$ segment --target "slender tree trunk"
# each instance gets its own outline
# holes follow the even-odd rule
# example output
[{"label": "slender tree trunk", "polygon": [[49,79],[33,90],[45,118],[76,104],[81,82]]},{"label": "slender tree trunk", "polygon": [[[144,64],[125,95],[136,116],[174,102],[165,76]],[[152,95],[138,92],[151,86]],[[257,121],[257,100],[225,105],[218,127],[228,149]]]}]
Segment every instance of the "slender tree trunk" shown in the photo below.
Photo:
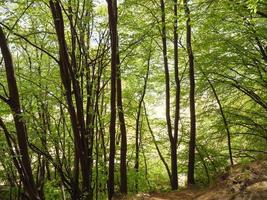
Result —
[{"label": "slender tree trunk", "polygon": [[[135,173],[135,191],[137,194],[138,190],[138,183],[139,175],[138,177],[139,169],[139,163],[140,147],[140,141],[139,126],[139,122],[140,114],[138,112],[137,117],[136,124],[135,142],[135,163],[134,167]],[[141,109],[140,107],[140,111],[137,111],[140,112],[141,110]]]},{"label": "slender tree trunk", "polygon": [[189,62],[189,69],[190,89],[190,132],[189,151],[188,172],[188,186],[195,184],[194,174],[195,156],[196,136],[196,126],[195,105],[195,87],[194,62],[194,58],[191,41],[191,25],[190,10],[187,3],[187,0],[184,0],[184,6],[185,14],[187,18],[186,23],[186,43]]},{"label": "slender tree trunk", "polygon": [[170,139],[172,139],[172,130],[170,114],[170,83],[169,68],[168,64],[167,45],[167,40],[166,31],[165,8],[165,4],[164,0],[161,0],[161,9],[162,27],[162,34],[163,56],[164,61],[165,79],[165,91],[166,97],[165,101],[166,111],[165,109],[166,116],[167,128],[168,134]]},{"label": "slender tree trunk", "polygon": [[[70,116],[72,128],[74,135],[75,149],[75,153],[73,174],[73,193],[72,198],[75,199],[79,198],[81,191],[88,198],[90,199],[89,194],[91,194],[90,187],[90,181],[91,173],[89,162],[90,157],[89,154],[88,146],[92,145],[92,141],[87,140],[88,136],[87,131],[85,125],[83,104],[83,100],[80,85],[78,80],[76,76],[77,70],[77,66],[75,56],[75,50],[72,51],[72,59],[70,63],[67,45],[65,38],[64,27],[64,22],[61,7],[59,1],[55,1],[49,0],[50,7],[54,21],[56,32],[58,39],[60,60],[59,64],[60,68],[61,78],[65,91],[65,95],[68,105],[68,109]],[[82,183],[82,190],[80,190],[79,185],[79,166],[81,167]],[[75,40],[72,36],[72,44],[73,48],[75,48]],[[73,26],[71,20],[70,20],[72,31],[72,35],[74,34]],[[75,103],[73,100],[72,95],[72,91],[74,93]]]},{"label": "slender tree trunk", "polygon": [[174,190],[178,189],[178,184],[177,161],[177,148],[178,132],[178,128],[180,108],[180,84],[179,80],[178,61],[178,49],[177,20],[177,2],[174,1],[174,18],[175,16],[174,25],[174,59],[175,81],[176,86],[175,109],[174,130],[173,134],[172,131],[170,101],[170,79],[168,62],[167,47],[166,25],[165,8],[165,4],[164,0],[161,0],[161,7],[162,30],[162,35],[163,57],[164,61],[165,79],[165,91],[166,97],[165,101],[166,109],[166,115],[167,129],[170,143],[171,157],[171,174],[170,181],[172,189]]},{"label": "slender tree trunk", "polygon": [[197,145],[196,144],[196,149],[198,153],[201,160],[203,166],[205,170],[206,175],[208,180],[208,183],[210,183],[210,178],[209,171],[204,158],[203,157],[203,156]]},{"label": "slender tree trunk", "polygon": [[7,41],[1,26],[0,27],[0,46],[3,57],[5,63],[6,73],[9,95],[8,103],[12,111],[15,124],[18,145],[19,147],[19,153],[21,157],[21,169],[17,169],[22,172],[21,176],[24,188],[27,194],[30,199],[40,199],[40,197],[34,181],[29,154],[28,150],[28,146],[27,131],[26,126],[22,118],[22,112],[20,102],[18,89],[15,74],[12,58],[11,54],[8,47]]},{"label": "slender tree trunk", "polygon": [[68,110],[70,115],[71,123],[74,135],[75,156],[74,159],[73,177],[72,186],[72,198],[73,200],[79,198],[79,162],[81,158],[81,146],[80,135],[77,122],[77,117],[72,98],[72,93],[71,95],[72,90],[70,77],[69,73],[70,67],[69,57],[68,56],[67,49],[64,32],[64,24],[60,6],[58,1],[55,2],[51,0],[49,1],[50,5],[50,8],[52,13],[57,34],[59,46],[60,62],[59,64],[60,68],[61,79],[65,90],[65,95],[68,106]]},{"label": "slender tree trunk", "polygon": [[120,61],[119,50],[119,40],[117,28],[118,20],[117,5],[117,1],[114,1],[114,8],[113,6],[114,17],[116,28],[113,33],[116,34],[117,49],[116,51],[117,61],[116,59],[117,65],[116,79],[117,99],[117,105],[118,115],[120,130],[121,138],[120,159],[120,192],[123,194],[127,194],[128,187],[127,186],[127,165],[126,161],[127,155],[127,134],[125,122],[124,112],[123,107],[122,96],[121,75]]},{"label": "slender tree trunk", "polygon": [[121,141],[120,160],[120,192],[123,194],[127,194],[127,166],[126,162],[127,152],[127,141],[126,128],[123,110],[122,100],[121,87],[121,80],[119,76],[117,79],[117,98],[118,114],[120,127],[121,137]]},{"label": "slender tree trunk", "polygon": [[[127,166],[126,162],[127,154],[127,135],[125,121],[123,108],[122,97],[121,75],[120,67],[119,50],[119,46],[117,46],[118,50],[117,51],[117,95],[117,101],[118,113],[120,129],[121,136],[121,140],[120,159],[120,192],[123,194],[127,194]],[[117,15],[117,7],[116,9],[116,17]],[[118,32],[117,34],[117,40],[118,38]],[[117,22],[117,17],[116,19],[116,24]]]},{"label": "slender tree trunk", "polygon": [[122,103],[121,85],[121,81],[119,77],[117,79],[117,100],[118,112],[120,128],[121,136],[121,141],[120,160],[120,192],[123,194],[127,194],[127,167],[126,163],[127,151],[127,139],[125,122]]},{"label": "slender tree trunk", "polygon": [[173,7],[174,13],[174,34],[173,32],[174,38],[174,62],[175,82],[175,87],[176,85],[175,92],[175,112],[174,127],[174,131],[173,138],[171,144],[171,161],[172,177],[172,181],[171,186],[172,184],[172,190],[177,190],[178,188],[178,174],[177,169],[178,171],[177,160],[177,151],[178,133],[180,114],[180,95],[181,91],[180,86],[179,72],[178,59],[178,9],[177,0],[174,0],[174,9]]},{"label": "slender tree trunk", "polygon": [[161,152],[159,148],[156,140],[152,129],[150,125],[146,109],[145,102],[143,102],[144,106],[144,114],[146,118],[147,125],[150,133],[152,137],[153,142],[156,148],[158,154],[166,170],[170,180],[171,180],[171,172],[167,163]]},{"label": "slender tree trunk", "polygon": [[118,61],[117,60],[117,43],[118,45],[117,38],[117,34],[116,11],[116,0],[107,0],[108,6],[109,24],[111,43],[111,83],[110,104],[110,108],[111,112],[110,121],[110,125],[109,129],[110,135],[110,145],[109,162],[109,166],[108,187],[108,196],[109,200],[111,200],[113,195],[114,195],[114,162],[116,150],[115,136],[116,132],[116,85],[117,65]]},{"label": "slender tree trunk", "polygon": [[[139,132],[139,128],[138,130],[139,125],[136,124],[135,142],[135,163],[134,167],[135,173],[135,191],[137,194],[138,190],[138,180],[139,164],[139,152],[140,154],[139,147],[139,143],[140,145],[139,139],[140,141]],[[137,120],[139,124],[139,119],[137,115]]]},{"label": "slender tree trunk", "polygon": [[229,156],[230,164],[232,167],[234,163],[233,160],[232,152],[231,141],[231,135],[228,123],[225,115],[224,112],[221,102],[215,88],[212,83],[203,71],[202,72],[206,78],[212,90],[216,100],[219,107],[222,118],[227,135],[227,140]]},{"label": "slender tree trunk", "polygon": [[149,74],[150,67],[151,53],[152,53],[150,49],[150,51],[148,57],[147,63],[147,67],[146,74],[144,78],[144,83],[142,92],[140,100],[139,100],[137,113],[136,122],[135,144],[135,163],[134,167],[136,174],[135,187],[137,193],[138,191],[138,180],[139,162],[140,144],[140,118],[142,111],[142,105],[144,101],[144,99],[146,92],[147,85]]}]

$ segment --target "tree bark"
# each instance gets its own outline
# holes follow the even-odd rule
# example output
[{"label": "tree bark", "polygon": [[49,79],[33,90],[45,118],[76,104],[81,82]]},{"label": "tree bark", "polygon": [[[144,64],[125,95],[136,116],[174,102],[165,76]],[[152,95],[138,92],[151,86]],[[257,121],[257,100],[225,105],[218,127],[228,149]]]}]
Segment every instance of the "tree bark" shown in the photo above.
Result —
[{"label": "tree bark", "polygon": [[232,167],[234,163],[233,160],[232,152],[231,141],[231,135],[228,123],[225,115],[224,112],[221,102],[215,88],[212,83],[203,71],[202,72],[206,78],[212,90],[216,100],[219,107],[220,111],[223,121],[224,125],[227,135],[227,141],[229,156],[230,164]]},{"label": "tree bark", "polygon": [[165,78],[165,90],[166,98],[165,100],[167,129],[170,143],[171,159],[171,177],[170,181],[172,190],[178,189],[178,184],[177,161],[177,152],[178,130],[178,126],[180,114],[180,86],[178,66],[178,48],[177,21],[177,1],[174,0],[174,18],[175,16],[174,25],[174,30],[173,28],[174,36],[174,59],[175,81],[176,87],[175,108],[174,131],[172,133],[171,113],[170,102],[170,79],[168,62],[167,47],[166,23],[165,10],[165,4],[164,0],[161,0],[161,11],[162,29],[161,29],[163,53],[164,64]]},{"label": "tree bark", "polygon": [[111,200],[113,195],[114,195],[114,162],[116,150],[115,136],[116,132],[116,85],[117,65],[118,61],[117,60],[117,50],[118,52],[117,45],[118,43],[117,38],[117,34],[116,11],[116,0],[107,0],[108,6],[109,25],[111,42],[111,83],[110,104],[110,109],[111,113],[110,118],[110,125],[109,129],[110,135],[110,144],[109,161],[109,165],[108,186],[108,199]]},{"label": "tree bark", "polygon": [[[91,177],[91,167],[89,160],[91,157],[88,147],[92,145],[92,141],[89,141],[88,136],[88,130],[86,130],[84,116],[83,99],[81,91],[80,84],[76,76],[77,70],[75,55],[75,52],[73,48],[72,54],[72,58],[71,63],[69,58],[67,44],[65,39],[64,26],[64,22],[61,7],[59,1],[55,1],[49,0],[52,16],[53,16],[56,33],[58,40],[59,48],[60,64],[59,62],[61,78],[65,91],[65,95],[67,103],[71,121],[72,128],[74,135],[75,156],[74,161],[72,188],[73,192],[72,197],[73,199],[77,199],[81,194],[85,196],[90,199],[91,189],[90,181]],[[72,44],[75,49],[75,38],[73,35],[75,31],[73,29],[72,21],[70,18],[72,37]],[[82,181],[82,188],[80,191],[79,184],[79,165],[81,169]],[[75,104],[72,97],[72,93],[74,94]]]},{"label": "tree bark", "polygon": [[174,38],[174,62],[175,82],[175,87],[176,85],[175,92],[175,112],[174,127],[174,131],[173,138],[171,144],[171,161],[172,177],[172,181],[171,186],[172,184],[172,190],[177,190],[178,188],[178,174],[177,169],[178,171],[177,160],[177,151],[178,133],[180,114],[180,103],[181,89],[179,75],[178,54],[178,9],[177,0],[174,0],[174,8],[173,6],[174,14],[174,34],[173,32]]},{"label": "tree bark", "polygon": [[136,125],[135,130],[136,128],[135,135],[135,163],[134,167],[136,175],[135,185],[135,189],[137,193],[138,191],[138,180],[139,162],[140,144],[140,137],[141,139],[140,130],[140,117],[142,113],[142,104],[143,104],[146,92],[147,85],[149,74],[150,68],[151,52],[152,54],[151,49],[148,56],[147,64],[147,68],[146,73],[144,79],[144,83],[142,92],[138,105],[137,115],[136,120]]},{"label": "tree bark", "polygon": [[166,115],[167,129],[169,137],[170,138],[172,138],[172,130],[170,114],[170,83],[169,68],[168,63],[167,46],[167,42],[166,29],[165,10],[165,4],[164,0],[161,0],[161,10],[162,28],[161,32],[162,36],[162,40],[163,52],[162,50],[164,62],[165,80],[165,96],[166,94],[165,103],[166,109],[165,111]]},{"label": "tree bark", "polygon": [[188,172],[188,186],[195,184],[194,174],[195,156],[196,136],[196,125],[195,104],[195,85],[194,62],[194,58],[191,41],[191,23],[190,10],[187,3],[187,0],[184,0],[184,6],[185,14],[187,18],[186,23],[186,43],[189,62],[189,69],[190,89],[190,132],[189,151]]},{"label": "tree bark", "polygon": [[29,154],[28,149],[28,142],[26,125],[22,118],[22,111],[20,103],[19,94],[15,74],[14,67],[11,54],[8,46],[7,41],[1,26],[0,27],[0,46],[3,57],[5,64],[9,96],[8,103],[12,111],[16,130],[17,140],[19,149],[18,150],[21,157],[21,164],[20,169],[16,168],[22,172],[21,176],[24,188],[27,194],[30,199],[41,199],[35,184],[33,176]]},{"label": "tree bark", "polygon": [[[126,161],[127,155],[127,134],[125,122],[124,112],[123,108],[122,95],[121,76],[120,58],[119,53],[119,39],[117,30],[116,29],[117,45],[117,75],[116,79],[117,93],[117,106],[119,121],[121,137],[121,141],[120,158],[120,192],[123,194],[127,194],[128,187],[127,186],[127,165]],[[115,0],[115,8],[114,8],[116,24],[118,23],[117,9],[117,5]]]}]

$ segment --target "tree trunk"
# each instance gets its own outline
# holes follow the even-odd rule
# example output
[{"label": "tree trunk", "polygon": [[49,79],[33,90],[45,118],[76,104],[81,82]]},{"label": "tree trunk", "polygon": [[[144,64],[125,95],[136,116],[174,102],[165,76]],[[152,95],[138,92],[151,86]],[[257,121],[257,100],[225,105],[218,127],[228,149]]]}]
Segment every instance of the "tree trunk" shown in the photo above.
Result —
[{"label": "tree trunk", "polygon": [[[72,187],[73,192],[72,199],[78,199],[82,192],[86,197],[90,199],[89,194],[91,194],[90,187],[91,167],[89,160],[91,158],[89,154],[90,154],[88,147],[92,145],[92,141],[88,141],[87,138],[89,137],[85,125],[83,103],[83,99],[81,91],[80,84],[76,76],[77,70],[75,55],[75,51],[72,51],[72,59],[70,63],[67,45],[65,38],[64,27],[64,22],[61,7],[59,1],[55,1],[49,0],[50,7],[54,21],[55,28],[59,46],[59,50],[60,62],[59,62],[61,78],[65,91],[65,95],[68,107],[72,128],[74,134],[75,152]],[[80,190],[79,185],[79,166],[81,167],[82,183],[82,190]],[[75,37],[73,36],[74,32],[71,19],[70,21],[72,30],[72,45],[75,49]],[[75,102],[72,97],[72,93],[74,94]]]},{"label": "tree trunk", "polygon": [[219,107],[222,118],[227,135],[227,140],[229,156],[230,164],[232,167],[234,163],[233,162],[232,150],[231,145],[231,135],[228,123],[225,115],[223,109],[221,102],[215,88],[212,83],[203,71],[202,72],[206,78],[209,84],[210,85],[216,100]]},{"label": "tree trunk", "polygon": [[[117,105],[120,129],[121,136],[121,140],[120,159],[120,192],[123,194],[127,194],[127,165],[126,161],[127,155],[127,135],[125,121],[123,108],[122,97],[121,75],[120,66],[119,49],[119,45],[117,45],[117,93]],[[114,8],[116,9],[115,13],[116,17],[116,25],[117,23],[117,6]],[[118,32],[116,32],[117,38],[117,43],[119,43],[118,40]]]},{"label": "tree trunk", "polygon": [[170,138],[172,139],[172,130],[170,114],[170,80],[168,63],[167,46],[166,26],[165,23],[166,23],[165,18],[165,4],[164,0],[161,0],[161,9],[162,27],[162,38],[163,52],[162,50],[164,62],[165,80],[165,93],[166,97],[165,102],[166,109],[165,111],[166,115],[167,129],[169,137]]},{"label": "tree trunk", "polygon": [[164,165],[170,180],[171,180],[171,172],[167,163],[160,150],[157,143],[155,136],[151,127],[149,121],[146,109],[145,102],[143,102],[144,106],[143,104],[144,108],[144,114],[146,118],[147,125],[150,133],[152,137],[153,142],[156,148],[158,154],[163,164]]},{"label": "tree trunk", "polygon": [[189,151],[188,172],[188,186],[195,184],[194,175],[195,155],[196,135],[196,126],[195,105],[195,88],[194,67],[194,58],[191,41],[191,27],[190,10],[187,3],[187,0],[184,0],[184,6],[185,14],[187,18],[186,23],[186,43],[189,62],[189,69],[190,89],[190,132]]},{"label": "tree trunk", "polygon": [[116,132],[116,85],[117,65],[118,61],[117,60],[117,43],[118,45],[117,38],[117,34],[116,11],[116,0],[109,0],[107,1],[108,5],[109,25],[111,42],[111,83],[110,104],[110,108],[111,112],[110,121],[110,125],[109,129],[110,135],[110,145],[109,162],[109,166],[108,187],[108,199],[111,200],[113,195],[114,195],[114,162],[116,150],[115,136]]},{"label": "tree trunk", "polygon": [[136,173],[135,188],[137,193],[138,191],[138,178],[139,164],[140,138],[141,138],[140,133],[140,118],[142,111],[142,105],[144,101],[144,99],[146,92],[147,84],[149,75],[150,67],[151,53],[152,55],[151,49],[148,56],[147,65],[147,67],[146,74],[144,78],[144,83],[142,92],[140,100],[139,100],[137,113],[136,122],[135,144],[135,164],[134,168]]},{"label": "tree trunk", "polygon": [[181,92],[179,75],[178,56],[178,13],[178,9],[177,0],[174,0],[174,9],[173,7],[174,13],[174,62],[175,82],[176,89],[175,90],[175,110],[174,129],[174,133],[171,146],[171,162],[172,176],[172,180],[171,187],[172,185],[172,190],[177,190],[178,188],[178,174],[177,169],[178,171],[177,160],[177,151],[178,133],[180,114],[180,94]]},{"label": "tree trunk", "polygon": [[11,54],[8,47],[7,41],[1,26],[0,27],[0,46],[3,57],[5,64],[9,95],[8,103],[12,111],[15,124],[18,145],[19,147],[19,153],[21,157],[21,169],[17,169],[20,171],[21,170],[23,174],[20,174],[23,184],[25,190],[27,194],[30,199],[40,199],[40,197],[34,181],[29,154],[28,150],[28,146],[27,131],[26,126],[22,118],[22,113],[19,96],[17,85],[14,68]]},{"label": "tree trunk", "polygon": [[170,102],[170,79],[168,62],[167,47],[166,25],[165,12],[165,4],[164,0],[161,0],[161,12],[162,28],[161,32],[162,36],[162,40],[163,52],[162,50],[164,62],[165,78],[165,91],[166,97],[165,101],[166,109],[166,115],[167,129],[170,143],[171,159],[171,177],[170,181],[172,189],[174,190],[178,189],[178,184],[177,161],[177,148],[178,130],[179,114],[180,96],[180,92],[178,66],[178,46],[177,23],[177,1],[174,5],[174,13],[175,17],[174,26],[174,61],[175,79],[176,87],[175,112],[174,127],[175,125],[174,133],[172,133],[171,115]]}]

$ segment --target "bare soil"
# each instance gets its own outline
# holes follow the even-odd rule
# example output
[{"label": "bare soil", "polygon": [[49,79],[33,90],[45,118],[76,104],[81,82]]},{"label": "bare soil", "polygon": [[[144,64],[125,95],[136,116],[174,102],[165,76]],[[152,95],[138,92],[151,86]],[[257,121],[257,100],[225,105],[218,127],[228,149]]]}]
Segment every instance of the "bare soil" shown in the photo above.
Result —
[{"label": "bare soil", "polygon": [[114,198],[116,199],[139,200],[267,200],[267,160],[260,160],[244,165],[236,165],[232,167],[225,173],[220,176],[213,184],[208,187],[204,189],[188,189],[180,191],[161,193],[138,194],[133,197],[121,198]]}]

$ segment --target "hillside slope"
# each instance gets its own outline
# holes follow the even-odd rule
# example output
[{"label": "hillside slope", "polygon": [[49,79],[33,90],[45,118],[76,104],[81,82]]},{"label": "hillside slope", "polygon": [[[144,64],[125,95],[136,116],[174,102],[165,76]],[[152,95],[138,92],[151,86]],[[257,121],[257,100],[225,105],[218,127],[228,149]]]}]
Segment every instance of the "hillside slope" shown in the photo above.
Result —
[{"label": "hillside slope", "polygon": [[253,162],[249,164],[241,165],[235,165],[229,169],[226,173],[222,175],[210,186],[208,188],[202,189],[185,190],[178,192],[159,193],[147,194],[143,194],[136,197],[130,198],[133,199],[156,200],[267,200],[267,160],[259,160]]}]

